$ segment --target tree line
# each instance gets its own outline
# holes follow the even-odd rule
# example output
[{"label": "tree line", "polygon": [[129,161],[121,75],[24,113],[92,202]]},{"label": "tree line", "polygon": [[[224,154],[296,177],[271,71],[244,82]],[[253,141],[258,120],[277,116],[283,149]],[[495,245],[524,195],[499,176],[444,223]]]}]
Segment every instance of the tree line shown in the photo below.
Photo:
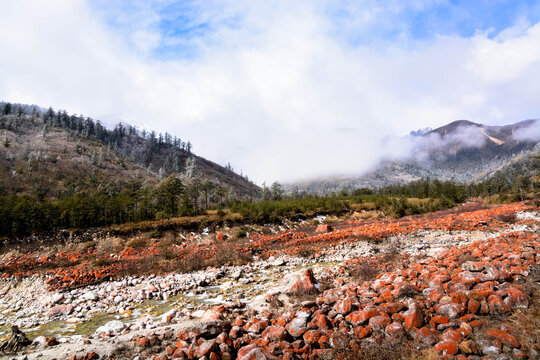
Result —
[{"label": "tree line", "polygon": [[[129,222],[199,214],[208,209],[229,210],[243,215],[246,220],[261,223],[281,221],[285,218],[301,218],[307,215],[326,214],[340,214],[351,210],[351,204],[372,204],[374,209],[399,217],[444,209],[463,202],[472,197],[498,195],[501,201],[523,201],[530,192],[538,193],[540,185],[534,176],[527,176],[517,173],[509,176],[507,172],[498,172],[488,180],[480,183],[468,184],[426,179],[417,180],[404,185],[394,185],[376,189],[361,188],[350,192],[344,191],[324,196],[318,196],[296,191],[285,194],[281,185],[277,182],[268,187],[263,185],[263,199],[259,201],[240,201],[231,196],[228,191],[217,183],[208,180],[170,175],[154,187],[137,183],[118,182],[113,184],[102,184],[92,191],[86,190],[71,192],[56,200],[51,200],[39,195],[14,195],[0,196],[0,236],[19,236],[58,229],[98,227]],[[424,202],[411,202],[408,198],[429,199]]]},{"label": "tree line", "polygon": [[[344,190],[322,196],[315,195],[295,189],[290,193],[285,195],[280,183],[273,183],[270,187],[263,185],[263,200],[259,202],[243,201],[236,201],[230,204],[230,210],[241,214],[248,220],[261,223],[281,221],[285,218],[304,218],[308,215],[327,214],[334,214],[338,215],[350,211],[353,204],[365,204],[367,209],[379,210],[391,216],[398,217],[436,211],[446,209],[472,198],[481,197],[497,196],[499,201],[524,201],[531,192],[537,194],[540,187],[537,177],[522,173],[525,166],[528,170],[533,169],[538,175],[539,161],[535,158],[532,165],[528,164],[514,165],[504,171],[499,171],[487,180],[479,183],[464,184],[451,181],[440,181],[436,179],[422,179],[401,185],[391,185],[376,189],[362,188],[351,191]],[[414,201],[410,198],[426,200],[424,201]]]},{"label": "tree line", "polygon": [[195,215],[211,208],[222,208],[230,199],[229,191],[214,181],[197,179],[184,179],[171,175],[154,187],[135,182],[131,183],[121,181],[113,184],[105,184],[92,191],[85,190],[73,192],[55,200],[36,195],[8,195],[0,196],[0,236],[20,236],[59,229],[98,227],[137,221],[183,216]]}]

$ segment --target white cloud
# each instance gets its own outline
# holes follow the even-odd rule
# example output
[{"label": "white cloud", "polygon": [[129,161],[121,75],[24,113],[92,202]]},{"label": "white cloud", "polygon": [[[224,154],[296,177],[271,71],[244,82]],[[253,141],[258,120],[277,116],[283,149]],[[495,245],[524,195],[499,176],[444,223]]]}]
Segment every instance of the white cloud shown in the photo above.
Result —
[{"label": "white cloud", "polygon": [[540,137],[540,119],[537,119],[537,121],[531,123],[529,126],[523,127],[515,131],[513,135],[513,138],[519,141],[539,141]]},{"label": "white cloud", "polygon": [[[540,110],[537,95],[540,91],[540,24],[530,25],[520,20],[517,25],[493,38],[480,31],[474,37],[440,36],[425,40],[412,40],[406,27],[397,41],[378,36],[377,28],[389,29],[403,8],[402,1],[347,3],[345,15],[336,18],[327,3],[306,1],[289,2],[245,1],[196,2],[190,9],[190,26],[205,24],[209,28],[191,39],[160,32],[158,21],[169,14],[155,11],[171,1],[140,2],[130,8],[94,8],[84,1],[0,1],[0,98],[11,101],[51,105],[113,123],[122,120],[173,134],[192,141],[198,154],[223,164],[229,162],[258,181],[288,180],[320,175],[358,173],[372,167],[385,152],[378,140],[386,135],[403,134],[420,127],[436,127],[457,119],[488,123],[505,123],[538,117]],[[186,49],[186,56],[174,56],[174,51],[161,59],[154,56],[161,46]],[[363,38],[371,33],[377,41],[356,43],[352,39],[361,32]],[[407,4],[423,8],[430,6],[431,2],[413,1]]]}]

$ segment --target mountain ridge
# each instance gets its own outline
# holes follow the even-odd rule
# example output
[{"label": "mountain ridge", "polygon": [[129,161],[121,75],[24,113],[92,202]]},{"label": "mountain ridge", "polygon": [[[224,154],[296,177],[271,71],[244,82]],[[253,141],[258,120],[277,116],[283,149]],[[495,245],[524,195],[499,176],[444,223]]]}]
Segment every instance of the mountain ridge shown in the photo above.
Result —
[{"label": "mountain ridge", "polygon": [[411,131],[411,135],[403,139],[410,148],[405,157],[382,160],[374,170],[358,176],[328,177],[320,179],[305,180],[285,185],[287,190],[296,189],[310,193],[322,194],[344,190],[353,190],[359,188],[378,188],[389,185],[397,185],[424,178],[455,181],[464,183],[484,181],[498,171],[502,171],[516,161],[540,154],[538,127],[540,123],[539,119],[528,119],[507,125],[492,126],[465,120],[458,120],[429,131]]}]

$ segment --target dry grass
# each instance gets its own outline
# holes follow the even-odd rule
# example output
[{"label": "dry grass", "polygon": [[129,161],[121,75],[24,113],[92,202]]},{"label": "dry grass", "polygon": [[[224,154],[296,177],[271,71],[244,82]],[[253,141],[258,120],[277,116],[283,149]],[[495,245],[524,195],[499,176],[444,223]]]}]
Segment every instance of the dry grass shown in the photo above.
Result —
[{"label": "dry grass", "polygon": [[313,248],[309,247],[305,247],[299,251],[297,255],[300,257],[305,258],[311,258],[317,251]]},{"label": "dry grass", "polygon": [[194,254],[187,250],[181,251],[175,251],[173,247],[177,242],[172,234],[167,234],[157,243],[158,253],[150,257],[144,258],[136,262],[130,261],[125,264],[126,266],[122,272],[122,275],[132,275],[147,274],[150,268],[155,273],[168,273],[172,272],[187,273],[195,271],[204,270],[210,267],[233,266],[238,266],[247,264],[252,261],[252,254],[238,251],[237,248],[245,239],[222,242],[211,258],[194,258]]},{"label": "dry grass", "polygon": [[225,265],[232,265],[236,266],[245,265],[252,261],[252,255],[250,254],[240,252],[236,250],[236,245],[238,241],[229,242],[225,245],[221,247],[216,251],[215,258],[211,259],[206,262],[207,266],[218,267]]},{"label": "dry grass", "polygon": [[136,249],[145,248],[149,246],[149,240],[141,237],[137,237],[128,241],[126,245],[129,247]]},{"label": "dry grass", "polygon": [[352,340],[348,338],[344,338],[335,350],[334,359],[359,360],[363,360],[367,359],[374,360],[398,360],[412,358],[413,354],[411,348],[400,342],[386,340],[377,343],[369,341],[362,341]]},{"label": "dry grass", "polygon": [[127,223],[119,225],[114,225],[112,231],[119,233],[132,233],[138,231],[144,231],[163,230],[180,228],[193,229],[198,230],[202,222],[208,224],[213,223],[219,223],[225,221],[229,221],[234,223],[243,221],[243,217],[239,214],[234,213],[230,213],[222,217],[216,214],[176,217],[168,219],[151,220]]},{"label": "dry grass", "polygon": [[175,235],[173,232],[167,232],[163,234],[162,234],[161,238],[157,241],[157,246],[160,248],[169,248],[175,245],[179,245],[181,242]]},{"label": "dry grass", "polygon": [[409,359],[412,360],[436,360],[440,359],[438,353],[432,348],[428,348],[430,349],[425,349],[421,350],[417,353],[412,353]]},{"label": "dry grass", "polygon": [[106,238],[99,241],[96,246],[96,252],[98,256],[106,256],[110,254],[117,254],[123,250],[124,246],[124,241],[120,238],[114,237],[112,238]]},{"label": "dry grass", "polygon": [[359,204],[355,203],[354,203],[350,205],[350,210],[355,211],[359,211],[363,210],[367,211],[376,210],[377,208],[376,204],[371,202],[367,202]]},{"label": "dry grass", "polygon": [[374,281],[381,271],[381,269],[376,266],[372,263],[368,261],[361,261],[363,262],[358,262],[348,267],[349,276],[356,281],[360,282],[367,281]]}]

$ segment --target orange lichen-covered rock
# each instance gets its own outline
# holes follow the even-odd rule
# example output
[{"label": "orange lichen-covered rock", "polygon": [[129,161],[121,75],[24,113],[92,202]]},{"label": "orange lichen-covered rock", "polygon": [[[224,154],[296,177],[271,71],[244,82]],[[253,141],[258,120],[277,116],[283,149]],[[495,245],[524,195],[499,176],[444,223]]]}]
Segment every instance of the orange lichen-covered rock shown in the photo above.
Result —
[{"label": "orange lichen-covered rock", "polygon": [[317,330],[309,330],[303,334],[303,339],[307,344],[312,345],[317,344],[319,340],[323,333],[321,331]]},{"label": "orange lichen-covered rock", "polygon": [[297,281],[292,284],[289,288],[285,290],[286,293],[291,294],[313,294],[317,293],[320,286],[315,278],[312,270],[308,267],[302,274]]},{"label": "orange lichen-covered rock", "polygon": [[388,315],[384,314],[385,315],[381,315],[373,317],[369,319],[369,326],[375,331],[383,330],[385,327],[391,323],[391,319]]},{"label": "orange lichen-covered rock", "polygon": [[439,305],[436,310],[438,314],[443,315],[450,319],[454,319],[459,317],[459,316],[463,314],[465,308],[463,305],[455,303],[452,303],[444,305]]},{"label": "orange lichen-covered rock", "polygon": [[412,303],[409,307],[409,309],[403,313],[404,323],[405,327],[409,329],[414,328],[420,328],[422,325],[424,321],[422,311],[416,303]]},{"label": "orange lichen-covered rock", "polygon": [[262,338],[263,340],[276,341],[284,340],[287,336],[287,331],[284,327],[280,326],[269,326],[264,330],[262,334]]},{"label": "orange lichen-covered rock", "polygon": [[150,346],[150,340],[146,337],[138,337],[135,341],[135,342],[137,346],[145,348]]},{"label": "orange lichen-covered rock", "polygon": [[217,350],[218,346],[215,340],[207,340],[209,341],[204,341],[200,344],[199,345],[195,351],[194,354],[197,358],[203,357],[208,355],[213,351]]},{"label": "orange lichen-covered rock", "polygon": [[372,329],[370,325],[365,326],[357,327],[355,329],[355,335],[360,339],[362,339],[371,335],[372,333]]},{"label": "orange lichen-covered rock", "polygon": [[520,344],[518,340],[513,336],[509,334],[508,333],[498,329],[491,329],[493,330],[489,330],[486,334],[489,338],[498,340],[502,343],[513,347],[518,348],[520,347]]},{"label": "orange lichen-covered rock", "polygon": [[511,310],[510,306],[509,306],[504,302],[500,296],[496,295],[490,295],[488,299],[488,302],[489,310],[492,315],[504,315],[510,312]]},{"label": "orange lichen-covered rock", "polygon": [[334,311],[335,311],[339,314],[341,314],[345,315],[350,313],[353,307],[353,300],[348,297],[344,299],[337,302],[334,306]]},{"label": "orange lichen-covered rock", "polygon": [[316,227],[315,233],[329,233],[333,231],[333,229],[330,225],[324,224],[322,224]]},{"label": "orange lichen-covered rock", "polygon": [[392,322],[386,327],[384,331],[387,336],[393,337],[397,337],[404,336],[405,334],[405,330],[403,326],[399,323],[395,322]]},{"label": "orange lichen-covered rock", "polygon": [[509,288],[505,291],[507,291],[508,295],[504,301],[509,307],[514,308],[528,308],[529,304],[529,302],[525,294],[519,290],[514,288]]},{"label": "orange lichen-covered rock", "polygon": [[277,359],[270,354],[266,352],[255,344],[251,344],[243,347],[238,350],[238,355],[237,360],[256,360]]},{"label": "orange lichen-covered rock", "polygon": [[415,335],[417,340],[425,344],[431,345],[435,344],[438,340],[438,333],[434,330],[427,327],[423,327],[421,328],[416,330],[416,331]]},{"label": "orange lichen-covered rock", "polygon": [[445,340],[440,342],[435,345],[435,350],[443,355],[455,355],[459,351],[459,347],[457,343],[453,341]]},{"label": "orange lichen-covered rock", "polygon": [[301,317],[296,317],[288,324],[287,324],[285,328],[291,336],[295,337],[299,337],[303,335],[303,333],[307,330],[306,323],[306,319]]}]

